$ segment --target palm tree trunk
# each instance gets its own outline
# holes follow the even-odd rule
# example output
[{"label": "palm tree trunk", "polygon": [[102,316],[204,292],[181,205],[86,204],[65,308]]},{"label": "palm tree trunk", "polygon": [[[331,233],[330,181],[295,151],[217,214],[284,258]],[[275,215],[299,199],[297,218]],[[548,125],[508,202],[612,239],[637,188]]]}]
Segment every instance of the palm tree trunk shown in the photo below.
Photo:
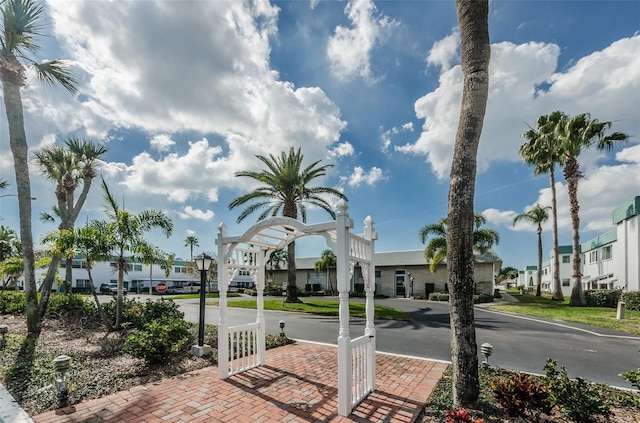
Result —
[{"label": "palm tree trunk", "polygon": [[295,255],[295,240],[288,245],[287,256],[287,293],[285,301],[288,303],[298,303],[302,302],[299,298],[297,294],[296,276]]},{"label": "palm tree trunk", "polygon": [[585,306],[585,301],[582,287],[581,272],[581,266],[579,234],[579,226],[580,222],[579,213],[579,204],[577,196],[578,186],[578,181],[580,177],[580,173],[579,164],[574,156],[569,156],[566,161],[565,166],[565,178],[567,183],[572,229],[572,244],[573,264],[572,287],[571,295],[569,304],[573,306]]},{"label": "palm tree trunk", "polygon": [[115,330],[120,330],[122,326],[123,310],[123,306],[124,298],[123,300],[124,278],[124,267],[126,264],[121,254],[118,261],[118,290],[116,298],[116,319],[114,327]]},{"label": "palm tree trunk", "polygon": [[453,376],[453,400],[454,408],[467,407],[476,403],[479,393],[478,361],[473,309],[474,281],[473,233],[474,225],[474,199],[477,153],[488,97],[490,48],[488,26],[488,1],[466,0],[456,0],[456,7],[461,36],[461,61],[464,78],[462,103],[452,162],[449,194],[447,242],[447,268],[450,291],[451,345]]},{"label": "palm tree trunk", "polygon": [[2,82],[4,102],[9,129],[10,144],[13,157],[19,208],[19,221],[24,270],[27,326],[29,336],[37,337],[41,330],[41,322],[38,311],[37,286],[36,288],[32,230],[31,225],[32,211],[30,182],[28,160],[28,147],[24,125],[23,107],[21,97],[21,88],[24,83],[25,73],[24,67],[14,58],[0,57],[0,81]]},{"label": "palm tree trunk", "polygon": [[538,264],[536,292],[536,296],[541,296],[541,291],[542,269],[542,258],[543,254],[542,239],[542,228],[539,223],[537,231],[538,239]]},{"label": "palm tree trunk", "polygon": [[38,308],[39,318],[42,320],[44,317],[48,304],[52,287],[52,284],[55,279],[57,272],[61,259],[60,255],[53,254],[51,260],[47,273],[43,282],[41,286],[41,295],[40,302]]},{"label": "palm tree trunk", "polygon": [[557,199],[555,181],[555,173],[554,169],[555,165],[552,165],[549,172],[550,178],[550,183],[552,194],[552,214],[553,236],[553,271],[552,294],[552,301],[564,301],[564,296],[562,290],[559,273],[559,261],[558,228],[557,205]]}]

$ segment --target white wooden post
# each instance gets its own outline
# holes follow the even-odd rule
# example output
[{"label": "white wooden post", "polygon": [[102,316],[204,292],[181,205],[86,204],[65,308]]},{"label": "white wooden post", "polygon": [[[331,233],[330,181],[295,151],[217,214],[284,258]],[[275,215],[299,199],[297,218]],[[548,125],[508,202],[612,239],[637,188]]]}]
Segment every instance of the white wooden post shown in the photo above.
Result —
[{"label": "white wooden post", "polygon": [[375,362],[376,340],[375,338],[376,334],[374,323],[374,306],[375,284],[375,265],[374,261],[375,245],[375,241],[377,238],[377,234],[373,229],[374,220],[368,215],[364,222],[365,226],[364,233],[364,238],[370,242],[366,257],[368,261],[367,272],[365,283],[366,303],[366,319],[365,334],[371,338],[371,347],[369,350],[369,356],[366,361],[367,365],[367,379],[372,384],[368,387],[372,392],[375,388],[375,381],[376,367]]},{"label": "white wooden post", "polygon": [[228,365],[229,361],[228,327],[227,316],[227,305],[228,275],[228,246],[223,243],[227,233],[226,224],[220,224],[218,228],[217,242],[218,250],[218,279],[219,301],[219,311],[220,315],[218,329],[218,368],[219,378],[224,379],[228,377],[229,371]]},{"label": "white wooden post", "polygon": [[339,295],[339,326],[338,349],[338,414],[345,417],[351,413],[352,391],[351,339],[349,329],[349,283],[350,239],[349,228],[354,226],[347,212],[348,206],[344,200],[340,200],[337,205],[336,222],[337,266],[337,287]]},{"label": "white wooden post", "polygon": [[265,284],[265,256],[268,252],[265,250],[257,250],[257,280],[256,284],[257,294],[257,315],[258,331],[257,360],[259,365],[265,365],[266,363],[265,355],[266,345],[266,332],[264,314],[264,300],[263,295]]}]

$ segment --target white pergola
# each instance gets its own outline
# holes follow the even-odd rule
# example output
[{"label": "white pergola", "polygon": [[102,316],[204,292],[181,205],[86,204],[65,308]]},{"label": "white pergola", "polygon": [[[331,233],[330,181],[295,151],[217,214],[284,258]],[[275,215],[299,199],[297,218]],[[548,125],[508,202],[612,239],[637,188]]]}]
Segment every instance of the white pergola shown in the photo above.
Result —
[{"label": "white pergola", "polygon": [[[337,205],[336,220],[312,225],[307,225],[295,219],[284,217],[274,217],[258,222],[240,236],[228,236],[225,224],[219,225],[216,243],[218,247],[218,286],[220,294],[220,317],[218,333],[218,355],[219,377],[223,379],[246,370],[265,364],[265,332],[264,309],[265,265],[272,251],[284,248],[298,238],[314,235],[324,236],[328,247],[335,252],[337,260],[337,288],[339,296],[338,373],[338,414],[347,417],[355,406],[375,389],[375,342],[374,309],[375,274],[373,261],[375,241],[377,237],[371,217],[367,217],[364,222],[364,233],[359,235],[350,233],[353,223],[349,216],[347,203],[342,200]],[[255,322],[230,327],[227,318],[227,297],[229,282],[239,271],[248,272],[254,278],[257,294],[257,317]],[[352,340],[349,328],[349,299],[350,281],[356,264],[360,265],[364,281],[366,297],[366,322],[364,335]]]}]

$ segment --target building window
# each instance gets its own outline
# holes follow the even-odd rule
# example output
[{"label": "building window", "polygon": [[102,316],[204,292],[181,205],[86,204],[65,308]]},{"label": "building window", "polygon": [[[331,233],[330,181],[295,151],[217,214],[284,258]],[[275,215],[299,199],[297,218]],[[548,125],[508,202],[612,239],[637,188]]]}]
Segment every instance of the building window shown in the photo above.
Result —
[{"label": "building window", "polygon": [[570,286],[570,279],[562,279],[562,285],[563,287],[567,287]]},{"label": "building window", "polygon": [[602,252],[602,260],[608,260],[612,259],[612,246],[610,245],[603,247]]},{"label": "building window", "polygon": [[90,280],[88,279],[76,279],[76,287],[79,288],[90,288]]},{"label": "building window", "polygon": [[593,263],[597,262],[597,250],[595,251],[591,251],[589,254],[589,263]]},{"label": "building window", "polygon": [[562,263],[570,263],[570,255],[563,255],[562,258]]},{"label": "building window", "polygon": [[133,266],[133,270],[138,272],[142,271],[142,264],[134,264]]}]

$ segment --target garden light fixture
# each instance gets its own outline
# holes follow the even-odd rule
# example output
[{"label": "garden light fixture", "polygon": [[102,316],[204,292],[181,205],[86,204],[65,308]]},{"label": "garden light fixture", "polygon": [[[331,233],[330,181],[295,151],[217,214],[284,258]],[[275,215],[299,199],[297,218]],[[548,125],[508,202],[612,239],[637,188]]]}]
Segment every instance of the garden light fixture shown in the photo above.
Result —
[{"label": "garden light fixture", "polygon": [[481,352],[485,359],[483,363],[484,366],[489,366],[488,358],[491,356],[493,351],[493,347],[491,344],[487,343],[483,343],[481,346]]},{"label": "garden light fixture", "polygon": [[197,269],[200,273],[200,288],[199,321],[198,344],[197,346],[193,346],[191,351],[193,355],[199,356],[203,356],[211,352],[211,347],[204,344],[205,309],[206,296],[206,292],[205,288],[206,284],[207,272],[212,262],[212,258],[203,252],[203,253],[194,258],[195,264]]}]

